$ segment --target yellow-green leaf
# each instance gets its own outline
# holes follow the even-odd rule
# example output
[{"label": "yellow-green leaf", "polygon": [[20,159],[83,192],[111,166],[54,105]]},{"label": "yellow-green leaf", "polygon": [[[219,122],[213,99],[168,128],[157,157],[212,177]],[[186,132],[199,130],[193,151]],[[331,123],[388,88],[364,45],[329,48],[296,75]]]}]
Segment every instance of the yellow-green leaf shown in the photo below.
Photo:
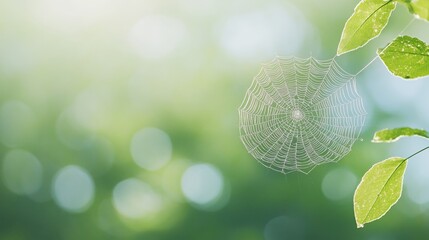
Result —
[{"label": "yellow-green leaf", "polygon": [[422,19],[429,21],[429,0],[403,0],[399,2],[401,2],[405,3],[411,13],[415,14],[416,17]]},{"label": "yellow-green leaf", "polygon": [[391,13],[396,7],[396,2],[391,0],[362,0],[356,7],[352,15],[345,24],[337,51],[337,56],[361,47],[367,43],[372,39],[378,36],[387,24],[390,17]]},{"label": "yellow-green leaf", "polygon": [[384,49],[377,51],[380,57],[391,73],[397,76],[407,79],[411,79],[425,76],[429,75],[429,45],[419,39],[408,36],[401,36],[397,38]]},{"label": "yellow-green leaf", "polygon": [[372,142],[377,143],[385,143],[394,142],[398,140],[403,137],[418,136],[426,138],[429,138],[429,134],[426,130],[406,127],[400,127],[402,128],[387,129],[383,129],[379,131],[377,131],[374,135]]},{"label": "yellow-green leaf", "polygon": [[354,196],[354,210],[356,223],[358,228],[362,227],[367,223],[371,222],[380,218],[386,214],[393,205],[397,202],[401,195],[402,191],[404,173],[407,165],[407,159],[399,157],[392,157],[374,165],[366,172],[356,190]]}]

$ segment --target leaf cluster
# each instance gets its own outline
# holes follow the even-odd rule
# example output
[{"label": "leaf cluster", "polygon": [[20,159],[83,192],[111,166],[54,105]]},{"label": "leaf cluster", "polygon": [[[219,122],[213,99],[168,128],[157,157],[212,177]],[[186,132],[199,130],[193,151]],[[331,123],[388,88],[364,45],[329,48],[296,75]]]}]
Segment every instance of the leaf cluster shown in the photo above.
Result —
[{"label": "leaf cluster", "polygon": [[[417,18],[429,21],[429,1],[425,0],[419,0],[415,1],[407,0],[362,0],[356,7],[352,15],[345,24],[337,51],[337,56],[361,48],[373,39],[379,36],[389,21],[391,14],[396,8],[398,2],[406,5],[411,13]],[[384,48],[379,49],[377,53],[392,74],[407,79],[413,79],[429,75],[429,45],[423,41],[417,38],[409,36],[399,36]]]},{"label": "leaf cluster", "polygon": [[[364,175],[354,194],[354,210],[357,227],[362,227],[366,224],[383,217],[399,199],[402,193],[403,181],[408,160],[415,155],[429,148],[427,147],[406,158],[400,157],[391,157],[372,166]],[[337,51],[337,56],[361,48],[373,39],[379,36],[387,24],[398,3],[405,5],[416,18],[429,21],[429,0],[362,0],[356,7],[352,15],[345,24]],[[385,47],[378,50],[377,54],[391,73],[404,79],[415,79],[429,75],[429,45],[416,37],[408,36],[399,36]],[[391,129],[384,129],[375,133],[372,142],[377,143],[385,143],[394,142],[403,137],[417,136],[429,139],[429,133],[425,130],[406,127]]]}]

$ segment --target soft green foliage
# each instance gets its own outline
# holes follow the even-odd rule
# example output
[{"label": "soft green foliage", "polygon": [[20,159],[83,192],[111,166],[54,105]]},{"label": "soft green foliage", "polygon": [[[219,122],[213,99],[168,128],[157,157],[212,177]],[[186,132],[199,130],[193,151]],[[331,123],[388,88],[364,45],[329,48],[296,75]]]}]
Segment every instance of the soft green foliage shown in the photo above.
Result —
[{"label": "soft green foliage", "polygon": [[337,56],[361,47],[367,43],[372,39],[378,36],[387,24],[390,17],[391,13],[396,7],[396,2],[391,0],[387,1],[381,0],[363,0],[356,7],[352,16],[348,20],[345,25],[337,51]]},{"label": "soft green foliage", "polygon": [[401,36],[397,38],[383,50],[379,50],[378,54],[391,73],[397,76],[407,79],[411,79],[425,76],[429,75],[429,46],[424,42],[419,39],[408,36]]},{"label": "soft green foliage", "polygon": [[429,21],[429,1],[427,0],[416,0],[410,1],[412,0],[408,0],[404,1],[401,2],[404,2],[407,6],[408,8],[411,13],[415,14],[416,17]]},{"label": "soft green foliage", "polygon": [[404,173],[406,168],[407,159],[399,157],[392,157],[376,164],[369,169],[365,174],[355,192],[354,199],[354,206],[355,218],[358,228],[363,227],[365,223],[371,222],[380,218],[397,202],[401,195],[402,191]]},{"label": "soft green foliage", "polygon": [[402,127],[400,128],[388,129],[384,129],[376,132],[374,135],[372,142],[377,143],[385,143],[394,142],[398,140],[403,137],[412,136],[418,136],[426,138],[429,138],[429,134],[426,130],[422,129],[418,129],[406,127]]}]

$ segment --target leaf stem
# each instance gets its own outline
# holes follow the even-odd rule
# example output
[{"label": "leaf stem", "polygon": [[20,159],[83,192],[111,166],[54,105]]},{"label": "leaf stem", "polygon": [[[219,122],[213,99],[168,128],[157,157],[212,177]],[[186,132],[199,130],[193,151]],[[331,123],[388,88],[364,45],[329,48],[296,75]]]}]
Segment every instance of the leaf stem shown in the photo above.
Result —
[{"label": "leaf stem", "polygon": [[420,153],[428,149],[429,149],[429,146],[426,147],[418,151],[406,158],[406,160],[407,160]]}]

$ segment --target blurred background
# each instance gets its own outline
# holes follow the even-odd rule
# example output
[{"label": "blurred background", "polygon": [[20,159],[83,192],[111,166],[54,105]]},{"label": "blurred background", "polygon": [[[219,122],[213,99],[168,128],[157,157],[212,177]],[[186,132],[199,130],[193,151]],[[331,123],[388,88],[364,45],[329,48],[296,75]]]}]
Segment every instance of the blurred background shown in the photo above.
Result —
[{"label": "blurred background", "polygon": [[[357,230],[354,220],[352,200],[353,192],[365,171],[373,164],[391,156],[407,157],[429,143],[419,138],[405,139],[393,144],[374,144],[370,142],[373,132],[382,128],[406,126],[429,129],[429,80],[405,81],[391,75],[378,58],[357,77],[358,89],[363,98],[368,114],[366,124],[352,151],[339,163],[322,165],[307,175],[296,173],[284,175],[265,168],[247,153],[239,138],[237,110],[253,77],[260,70],[260,64],[280,55],[328,59],[334,57],[343,26],[358,1],[326,1],[258,0],[254,1],[184,0],[73,0],[7,0],[0,3],[0,240],[40,239],[235,239],[239,240],[316,239],[420,239],[429,234],[429,152],[423,153],[410,160],[405,179],[405,189],[401,199],[384,218]],[[417,20],[404,30],[412,17],[403,6],[398,6],[382,36],[361,49],[336,58],[340,65],[355,74],[374,58],[376,49],[384,46],[401,32],[429,41],[429,23]]]}]

